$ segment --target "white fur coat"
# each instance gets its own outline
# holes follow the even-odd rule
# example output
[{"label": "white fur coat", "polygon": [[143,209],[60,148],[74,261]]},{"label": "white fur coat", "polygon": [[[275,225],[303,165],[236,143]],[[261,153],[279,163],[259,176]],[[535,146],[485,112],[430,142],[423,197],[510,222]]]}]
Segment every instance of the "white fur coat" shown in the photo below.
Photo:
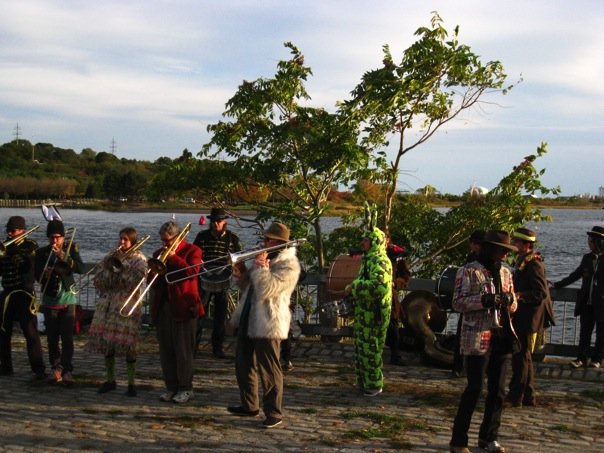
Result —
[{"label": "white fur coat", "polygon": [[268,269],[252,265],[236,283],[241,291],[241,296],[236,309],[231,318],[231,323],[238,328],[241,314],[251,283],[254,290],[249,318],[248,331],[248,337],[253,338],[286,339],[290,328],[291,314],[289,307],[291,296],[297,284],[300,273],[300,265],[296,255],[296,249],[292,247],[283,250],[274,258],[270,260]]}]

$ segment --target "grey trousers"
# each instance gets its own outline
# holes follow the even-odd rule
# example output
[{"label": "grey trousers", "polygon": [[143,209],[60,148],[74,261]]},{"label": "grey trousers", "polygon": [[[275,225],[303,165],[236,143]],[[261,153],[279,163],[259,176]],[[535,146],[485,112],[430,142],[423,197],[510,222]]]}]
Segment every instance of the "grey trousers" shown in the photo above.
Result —
[{"label": "grey trousers", "polygon": [[193,319],[182,321],[175,321],[172,317],[168,303],[164,303],[159,314],[156,327],[156,333],[159,346],[160,360],[165,384],[168,391],[174,392],[192,390],[193,370],[193,354],[195,343],[195,336],[197,320]]},{"label": "grey trousers", "polygon": [[282,420],[283,412],[282,408],[283,398],[283,376],[280,363],[280,339],[252,339],[243,335],[238,335],[236,346],[236,376],[240,392],[241,403],[243,408],[250,411],[259,410],[258,377],[260,377],[263,393],[263,411],[266,417],[274,417]]}]

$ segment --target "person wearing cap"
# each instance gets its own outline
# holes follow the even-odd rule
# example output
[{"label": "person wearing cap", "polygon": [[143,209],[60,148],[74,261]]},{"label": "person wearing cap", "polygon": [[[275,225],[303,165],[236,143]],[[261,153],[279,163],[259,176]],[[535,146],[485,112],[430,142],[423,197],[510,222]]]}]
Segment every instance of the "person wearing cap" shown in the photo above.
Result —
[{"label": "person wearing cap", "polygon": [[59,220],[50,220],[47,225],[46,233],[50,244],[40,248],[35,256],[35,272],[36,280],[41,283],[42,301],[42,310],[45,322],[50,366],[53,372],[47,377],[47,382],[51,384],[62,382],[66,386],[73,385],[73,366],[75,317],[77,300],[73,273],[82,273],[84,265],[81,259],[77,243],[72,240],[65,242],[65,225]]},{"label": "person wearing cap", "polygon": [[[463,323],[463,315],[459,312],[455,341],[454,357],[452,367],[452,376],[455,378],[464,376],[464,365],[463,357],[460,352],[460,347],[461,327]],[[470,250],[466,257],[465,264],[466,264],[476,261],[478,258],[482,242],[484,239],[486,231],[480,229],[479,230],[475,230],[471,233],[468,241]]]},{"label": "person wearing cap", "polygon": [[6,226],[7,242],[11,241],[0,258],[0,276],[2,280],[2,292],[0,296],[0,375],[7,376],[13,374],[12,351],[11,343],[13,326],[14,321],[18,321],[26,341],[28,358],[32,370],[38,379],[45,379],[45,367],[40,338],[37,328],[37,309],[34,285],[35,281],[34,272],[34,261],[38,246],[36,242],[27,237],[17,240],[26,233],[26,223],[24,218],[20,216],[14,216],[9,218]]},{"label": "person wearing cap", "polygon": [[[578,294],[574,312],[575,317],[580,316],[580,334],[577,358],[569,363],[572,367],[577,368],[590,366],[596,368],[601,368],[604,357],[604,226],[594,226],[591,231],[587,232],[590,252],[584,255],[578,267],[569,275],[553,285],[556,289],[565,287],[582,278],[581,288]],[[596,341],[590,361],[590,352],[591,338],[595,326],[596,333]]]},{"label": "person wearing cap", "polygon": [[[211,268],[209,264],[204,269],[208,272],[200,275],[200,293],[207,312],[211,300],[213,304],[212,316],[213,320],[213,327],[211,339],[213,355],[218,358],[225,358],[223,347],[225,335],[225,325],[229,303],[231,299],[230,290],[230,276],[231,272],[228,267],[230,254],[242,251],[242,243],[236,234],[227,229],[227,222],[228,216],[223,208],[212,208],[209,217],[210,227],[198,233],[193,243],[201,249],[205,262],[211,262]],[[201,338],[202,327],[201,319],[197,329],[196,340],[198,345]],[[214,273],[211,269],[222,269],[222,271]]]},{"label": "person wearing cap", "polygon": [[163,246],[152,254],[155,259],[166,253],[165,264],[167,272],[180,274],[180,281],[168,284],[163,275],[157,276],[152,269],[148,276],[149,279],[155,279],[151,291],[150,301],[152,322],[156,327],[156,335],[159,347],[160,362],[166,390],[159,397],[160,401],[183,404],[195,397],[193,387],[195,334],[198,318],[205,314],[199,295],[197,275],[202,263],[202,252],[198,247],[185,241],[180,228],[175,221],[167,221],[160,228],[158,233]]},{"label": "person wearing cap", "polygon": [[513,313],[517,307],[512,274],[502,263],[509,252],[517,249],[511,244],[509,233],[499,230],[487,231],[476,260],[461,267],[456,275],[452,306],[457,311],[463,313],[463,318],[460,342],[460,350],[465,360],[467,384],[462,394],[454,421],[450,446],[451,453],[469,453],[468,444],[468,433],[472,417],[482,390],[486,375],[487,381],[487,393],[482,421],[479,431],[478,446],[489,452],[504,452],[505,450],[497,441],[503,407],[507,363],[516,341],[508,313]]},{"label": "person wearing cap", "polygon": [[264,232],[264,247],[281,247],[271,251],[262,251],[257,254],[253,263],[249,268],[233,267],[233,279],[241,291],[241,297],[231,320],[232,325],[237,328],[236,353],[235,361],[237,382],[240,392],[240,405],[226,407],[230,413],[240,416],[255,416],[259,414],[260,404],[258,393],[258,378],[263,390],[262,407],[265,417],[262,427],[272,428],[281,424],[283,419],[283,374],[280,363],[280,343],[287,338],[291,320],[290,299],[296,287],[301,270],[295,247],[285,246],[290,240],[290,232],[287,226],[279,222],[273,222]]},{"label": "person wearing cap", "polygon": [[514,286],[518,303],[518,308],[513,317],[513,325],[520,342],[520,351],[512,355],[512,375],[509,387],[509,391],[504,400],[504,407],[536,406],[535,373],[532,358],[538,332],[555,324],[552,304],[547,283],[545,268],[542,257],[535,247],[537,239],[535,231],[523,227],[515,230],[512,234],[512,243],[517,249],[513,272]]}]

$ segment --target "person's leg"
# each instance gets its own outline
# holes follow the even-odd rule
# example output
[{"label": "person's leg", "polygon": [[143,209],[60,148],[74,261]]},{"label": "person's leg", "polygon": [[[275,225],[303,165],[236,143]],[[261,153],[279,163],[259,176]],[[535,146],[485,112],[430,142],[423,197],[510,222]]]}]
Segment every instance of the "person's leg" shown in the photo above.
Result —
[{"label": "person's leg", "polygon": [[156,326],[156,333],[159,349],[160,362],[165,385],[167,390],[172,393],[176,393],[178,389],[178,380],[176,370],[176,364],[174,348],[172,337],[172,320],[168,304],[164,303],[159,314]]},{"label": "person's leg", "polygon": [[595,317],[591,305],[584,308],[580,316],[580,330],[578,352],[578,356],[577,358],[587,365],[587,361],[590,356],[590,349],[592,333],[595,325]]},{"label": "person's leg", "polygon": [[236,357],[235,361],[236,371],[236,377],[239,389],[242,408],[246,411],[250,412],[259,410],[258,384],[258,380],[256,368],[256,357],[254,347],[253,340],[244,335],[238,335],[236,343]]},{"label": "person's leg", "polygon": [[223,346],[225,335],[225,325],[227,313],[227,298],[225,292],[218,292],[213,294],[214,305],[213,320],[213,326],[212,337],[211,337],[213,352],[215,356],[224,356]]},{"label": "person's leg", "polygon": [[276,339],[254,339],[254,348],[256,353],[258,372],[260,377],[263,389],[263,410],[266,417],[270,417],[282,419],[283,415],[282,403],[283,401],[283,376],[279,360],[280,344],[280,340]]},{"label": "person's leg", "polygon": [[531,363],[531,353],[529,349],[528,340],[530,334],[520,334],[518,336],[520,344],[520,350],[512,355],[511,361],[512,367],[512,375],[509,386],[509,392],[505,398],[509,405],[510,404],[516,406],[521,404],[525,393],[528,379],[528,364]]},{"label": "person's leg", "polygon": [[195,343],[196,318],[180,322],[173,322],[173,353],[175,354],[176,366],[176,372],[178,384],[178,391],[188,391],[192,390],[193,374],[193,350]]},{"label": "person's leg", "polygon": [[491,351],[486,370],[487,380],[487,396],[485,402],[485,409],[483,418],[479,432],[479,440],[488,443],[497,440],[503,407],[503,403],[505,392],[507,364],[510,356],[496,349]]},{"label": "person's leg", "polygon": [[592,363],[600,363],[604,358],[604,321],[598,321],[595,323],[596,333],[596,338],[593,352],[592,357]]},{"label": "person's leg", "polygon": [[32,371],[38,375],[44,375],[45,367],[40,337],[37,327],[37,316],[31,313],[30,308],[31,298],[24,294],[25,298],[21,297],[16,306],[18,319],[24,336],[26,340],[27,351],[28,357]]},{"label": "person's leg", "polygon": [[11,338],[12,340],[13,318],[14,306],[10,305],[14,303],[10,299],[6,302],[7,293],[3,292],[0,296],[0,360],[0,374],[5,375],[13,375],[12,351]]},{"label": "person's leg", "polygon": [[43,308],[43,312],[45,321],[47,341],[49,360],[49,364],[53,370],[61,370],[61,356],[59,346],[60,326],[58,316],[58,311],[47,308]]},{"label": "person's leg", "polygon": [[76,305],[69,305],[66,310],[61,310],[58,317],[59,323],[59,332],[61,340],[61,364],[63,369],[63,373],[69,372],[73,372],[74,337],[75,321],[75,313]]},{"label": "person's leg", "polygon": [[488,356],[465,356],[465,360],[467,384],[461,396],[457,412],[454,421],[450,445],[457,447],[468,447],[468,431],[471,423],[471,419],[481,393],[488,357]]}]

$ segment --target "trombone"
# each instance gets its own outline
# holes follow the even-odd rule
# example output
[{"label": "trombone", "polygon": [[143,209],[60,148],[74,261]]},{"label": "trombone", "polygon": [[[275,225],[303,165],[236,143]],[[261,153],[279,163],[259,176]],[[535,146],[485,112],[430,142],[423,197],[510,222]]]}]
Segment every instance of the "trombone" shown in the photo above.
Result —
[{"label": "trombone", "polygon": [[11,239],[4,242],[0,243],[0,257],[4,256],[8,247],[13,244],[20,244],[24,239],[35,231],[39,228],[39,224],[19,236]]},{"label": "trombone", "polygon": [[[42,289],[42,294],[45,294],[49,283],[51,279],[51,275],[53,271],[63,275],[66,275],[71,269],[69,265],[64,261],[57,261],[56,256],[53,251],[54,246],[49,250],[49,254],[46,261],[42,275],[46,274],[48,271],[48,275],[46,281]],[[68,257],[71,249],[76,232],[77,231],[75,227],[71,227],[67,229],[65,234],[71,234],[68,246],[65,252],[65,258]],[[50,261],[53,256],[55,257],[54,265],[50,266]]]},{"label": "trombone", "polygon": [[[233,266],[238,263],[246,261],[254,258],[261,253],[274,251],[289,247],[295,247],[306,242],[305,238],[289,241],[275,246],[259,248],[253,248],[245,251],[230,253],[224,257],[220,257],[172,271],[165,274],[165,279],[168,284],[174,284],[206,273],[211,271],[214,272],[222,270]],[[229,262],[222,266],[211,268],[213,269],[203,269],[199,272],[191,275],[187,275],[181,278],[175,279],[170,279],[170,276],[188,269],[202,265],[204,266],[215,261],[225,261],[225,259]]]},{"label": "trombone", "polygon": [[[125,301],[120,309],[120,315],[124,317],[128,317],[132,315],[139,304],[141,304],[144,298],[160,274],[166,273],[166,262],[171,253],[176,249],[189,233],[191,229],[191,223],[188,223],[176,237],[170,246],[165,248],[157,258],[151,258],[147,261],[148,267],[147,271],[143,277],[135,287]],[[147,275],[151,272],[155,273],[148,283],[144,291],[135,299],[134,298],[147,279]]]}]

